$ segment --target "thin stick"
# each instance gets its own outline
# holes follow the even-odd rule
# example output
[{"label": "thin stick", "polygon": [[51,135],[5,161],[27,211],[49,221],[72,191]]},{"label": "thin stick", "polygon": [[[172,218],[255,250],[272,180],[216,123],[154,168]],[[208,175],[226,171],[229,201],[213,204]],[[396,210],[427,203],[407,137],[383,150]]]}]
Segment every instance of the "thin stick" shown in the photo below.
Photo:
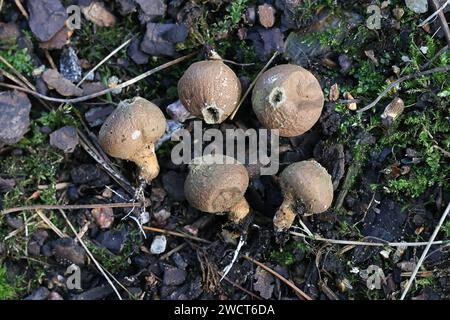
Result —
[{"label": "thin stick", "polygon": [[37,209],[35,211],[45,224],[46,224],[61,238],[69,237],[66,234],[56,227],[52,222],[41,210]]},{"label": "thin stick", "polygon": [[50,65],[52,69],[57,70],[57,67],[53,59],[48,50],[44,50],[44,53],[46,58]]},{"label": "thin stick", "polygon": [[440,56],[449,49],[449,45],[446,45],[435,54],[435,56],[422,66],[421,65],[420,70],[423,70],[427,68]]},{"label": "thin stick", "polygon": [[236,108],[231,115],[230,118],[232,121],[240,107],[254,86],[256,82],[259,78],[267,69],[271,64],[276,57],[277,57],[279,53],[280,52],[276,51],[271,58],[261,70],[257,75],[245,92],[238,104]]},{"label": "thin stick", "polygon": [[28,14],[22,4],[20,0],[15,0],[15,3],[22,15],[28,20],[29,18]]},{"label": "thin stick", "polygon": [[[443,4],[440,8],[436,10],[436,6],[435,8],[435,12],[432,14],[426,19],[418,25],[418,27],[422,27],[428,23],[430,21],[443,10],[446,6],[450,4],[450,0],[447,1],[447,2]],[[435,5],[433,2],[433,6]]]},{"label": "thin stick", "polygon": [[105,161],[98,150],[92,145],[88,139],[81,130],[77,130],[78,135],[80,139],[80,144],[85,151],[98,163],[99,163],[108,174],[110,176],[127,192],[133,197],[135,193],[135,190],[127,180],[109,163]]},{"label": "thin stick", "polygon": [[132,41],[135,37],[134,35],[133,37],[129,39],[123,43],[109,54],[93,68],[81,79],[77,85],[77,87],[79,86],[92,74],[101,66],[113,56],[118,52]]},{"label": "thin stick", "polygon": [[188,243],[184,242],[183,243],[176,247],[160,257],[159,260],[165,260],[169,258],[172,255],[177,252],[181,250],[188,245],[186,244]]},{"label": "thin stick", "polygon": [[147,226],[143,226],[143,229],[146,230],[161,233],[179,237],[181,237],[193,240],[204,243],[209,244],[211,243],[211,241],[187,234],[179,232],[168,230],[152,227]]},{"label": "thin stick", "polygon": [[258,261],[246,255],[242,255],[243,258],[257,265],[273,275],[279,279],[291,288],[302,297],[306,300],[313,300],[310,296],[296,286],[289,280],[285,278],[281,275],[275,271]]},{"label": "thin stick", "polygon": [[450,65],[449,65],[442,67],[438,67],[431,69],[411,74],[400,78],[396,80],[387,86],[387,87],[373,102],[361,109],[357,110],[358,113],[366,111],[370,109],[376,105],[392,88],[405,81],[420,77],[426,75],[434,73],[442,72],[446,72],[450,71]]},{"label": "thin stick", "polygon": [[118,296],[119,300],[123,300],[120,294],[117,289],[114,285],[109,277],[105,272],[103,268],[98,261],[97,261],[83,241],[79,236],[76,230],[65,214],[64,211],[60,210],[60,212],[75,235],[79,242],[82,246],[88,255],[94,263],[95,264],[97,268],[105,278],[116,294]]},{"label": "thin stick", "polygon": [[62,103],[72,104],[81,102],[89,100],[109,93],[115,90],[123,89],[124,88],[142,80],[143,79],[151,75],[181,62],[190,58],[196,54],[195,52],[170,61],[154,68],[138,76],[120,84],[113,88],[108,88],[104,90],[85,96],[75,98],[65,99],[61,98],[57,98],[46,96],[30,90],[16,86],[4,83],[0,83],[0,86],[8,88],[15,89],[22,91],[48,101]]},{"label": "thin stick", "polygon": [[23,76],[20,72],[18,72],[16,68],[9,63],[4,57],[0,55],[0,61],[4,64],[10,69],[11,69],[14,74],[20,79],[31,89],[35,91],[36,90],[35,86],[34,86],[29,82],[27,78]]},{"label": "thin stick", "polygon": [[448,45],[450,46],[450,29],[444,13],[443,12],[444,7],[445,7],[450,4],[450,0],[448,0],[444,3],[442,7],[439,7],[439,4],[437,0],[431,0],[431,4],[433,5],[435,12],[436,13],[437,12],[440,23],[446,40]]},{"label": "thin stick", "polygon": [[419,270],[422,265],[433,242],[441,228],[450,211],[450,202],[449,202],[446,209],[442,215],[433,233],[418,262],[410,278],[407,283],[403,292],[402,293],[400,300],[404,300]]},{"label": "thin stick", "polygon": [[218,272],[219,275],[223,277],[223,279],[233,286],[241,290],[247,294],[258,300],[264,300],[263,298],[248,290],[244,288],[238,284],[230,280],[228,277],[224,276],[223,275],[221,272]]},{"label": "thin stick", "polygon": [[[296,236],[309,239],[315,241],[325,242],[333,244],[351,245],[358,246],[365,246],[382,247],[386,246],[395,247],[415,247],[424,246],[428,245],[428,242],[374,242],[354,241],[350,240],[328,239],[317,236],[313,236],[311,237],[307,235],[293,231],[289,231],[290,234]],[[446,241],[435,241],[431,244],[436,245],[447,244],[450,240]]]},{"label": "thin stick", "polygon": [[24,211],[35,210],[55,210],[59,209],[70,210],[83,209],[106,208],[134,208],[132,207],[139,208],[145,206],[145,204],[135,203],[106,203],[104,204],[95,204],[73,205],[35,205],[18,207],[7,209],[1,211],[1,215],[5,215],[11,213]]}]

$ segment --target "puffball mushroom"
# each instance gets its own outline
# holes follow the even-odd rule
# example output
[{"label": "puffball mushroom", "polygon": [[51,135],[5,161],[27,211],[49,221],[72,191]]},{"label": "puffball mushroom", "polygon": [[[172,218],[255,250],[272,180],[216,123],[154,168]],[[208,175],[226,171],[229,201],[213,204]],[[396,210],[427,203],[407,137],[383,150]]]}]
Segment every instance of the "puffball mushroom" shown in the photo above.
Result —
[{"label": "puffball mushroom", "polygon": [[196,62],[190,65],[181,78],[178,83],[178,92],[179,98],[187,110],[193,115],[197,117],[203,118],[206,123],[211,124],[221,123],[234,111],[238,104],[241,94],[241,85],[239,80],[233,70],[229,67],[220,59],[215,59]]},{"label": "puffball mushroom", "polygon": [[311,129],[318,120],[321,114],[324,103],[324,96],[320,84],[313,74],[299,66],[291,64],[282,64],[274,67],[263,73],[256,83],[252,93],[252,103],[253,109],[258,119],[265,128],[272,129],[278,129],[281,137],[291,137],[300,135]]},{"label": "puffball mushroom", "polygon": [[191,206],[201,211],[209,213],[218,214],[229,213],[229,219],[237,223],[249,214],[249,206],[244,196],[249,183],[249,178],[248,173],[245,167],[234,159],[230,157],[222,155],[206,155],[206,156],[195,158],[190,166],[190,170],[184,184],[185,196]]},{"label": "puffball mushroom", "polygon": [[104,150],[110,155],[114,157],[135,162],[140,170],[140,176],[148,183],[152,181],[159,173],[159,167],[155,152],[154,145],[165,132],[166,126],[166,120],[161,110],[154,104],[140,97],[120,102],[118,107],[111,113],[102,126],[99,133],[99,141]]},{"label": "puffball mushroom", "polygon": [[294,163],[283,170],[280,181],[280,185],[285,199],[274,217],[274,226],[277,231],[283,231],[290,228],[296,216],[294,208],[297,203],[303,209],[305,213],[320,213],[326,211],[331,205],[333,198],[333,187],[331,177],[326,170],[316,160],[311,160]]}]

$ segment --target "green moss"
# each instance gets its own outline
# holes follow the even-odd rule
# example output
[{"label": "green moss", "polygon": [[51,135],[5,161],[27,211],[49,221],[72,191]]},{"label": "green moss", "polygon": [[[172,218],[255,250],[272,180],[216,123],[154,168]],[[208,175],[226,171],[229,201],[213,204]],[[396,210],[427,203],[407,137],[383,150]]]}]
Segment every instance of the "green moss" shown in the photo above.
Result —
[{"label": "green moss", "polygon": [[97,245],[90,241],[86,241],[87,246],[94,256],[104,268],[113,274],[116,274],[121,271],[128,269],[130,265],[129,260],[130,256],[134,253],[134,244],[140,242],[139,238],[140,236],[139,231],[135,230],[132,230],[129,235],[125,243],[121,253],[117,255],[112,253],[105,248]]},{"label": "green moss", "polygon": [[272,259],[278,263],[283,265],[285,266],[289,266],[295,263],[295,250],[301,250],[305,252],[309,252],[310,248],[305,244],[301,242],[291,242],[283,249],[279,251],[272,251],[270,255],[271,259]]},{"label": "green moss", "polygon": [[[23,74],[30,75],[34,68],[34,65],[32,64],[31,57],[29,53],[27,47],[22,49],[18,48],[17,44],[12,44],[3,49],[0,50],[0,55],[20,73]],[[9,69],[0,61],[0,68],[7,70]]]},{"label": "green moss", "polygon": [[6,300],[15,299],[17,296],[16,290],[14,286],[9,282],[6,269],[4,266],[0,266],[0,300]]}]

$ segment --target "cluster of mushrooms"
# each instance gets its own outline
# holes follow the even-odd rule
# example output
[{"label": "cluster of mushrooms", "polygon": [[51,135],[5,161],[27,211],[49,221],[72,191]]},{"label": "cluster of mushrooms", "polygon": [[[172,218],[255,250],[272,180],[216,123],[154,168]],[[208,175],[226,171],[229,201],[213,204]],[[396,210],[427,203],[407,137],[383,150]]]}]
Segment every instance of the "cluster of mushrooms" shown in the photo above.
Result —
[{"label": "cluster of mushrooms", "polygon": [[[299,66],[290,64],[284,64],[273,67],[262,74],[255,84],[252,94],[252,107],[259,121],[266,129],[278,129],[280,137],[292,137],[301,135],[313,127],[320,117],[324,102],[323,92],[317,79],[310,72]],[[135,162],[139,169],[141,178],[149,184],[159,173],[159,167],[155,152],[155,144],[166,131],[166,119],[158,106],[141,97],[122,102],[106,120],[99,132],[99,143],[110,156]],[[228,214],[231,221],[238,223],[244,219],[251,210],[244,196],[249,184],[249,175],[245,166],[224,155],[210,155],[194,159],[185,182],[185,196],[190,205],[201,211],[214,214]],[[221,123],[229,117],[236,108],[241,97],[241,84],[235,73],[219,58],[192,63],[178,82],[178,94],[183,105],[191,114],[202,119],[209,124]],[[275,231],[286,231],[291,227],[299,209],[304,213],[312,214],[326,211],[331,205],[333,198],[333,189],[331,176],[315,159],[294,163],[285,168],[280,177],[280,185],[285,199],[274,217]],[[214,157],[222,157],[221,161],[215,161]]]}]

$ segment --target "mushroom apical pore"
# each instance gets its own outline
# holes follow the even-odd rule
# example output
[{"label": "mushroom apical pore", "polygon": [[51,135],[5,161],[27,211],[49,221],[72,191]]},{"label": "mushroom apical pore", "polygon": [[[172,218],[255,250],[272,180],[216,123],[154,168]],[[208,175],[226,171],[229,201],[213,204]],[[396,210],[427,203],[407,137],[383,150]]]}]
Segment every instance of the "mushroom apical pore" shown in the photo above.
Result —
[{"label": "mushroom apical pore", "polygon": [[238,105],[241,94],[241,85],[239,80],[233,70],[229,67],[220,59],[212,59],[193,63],[185,72],[178,83],[178,92],[179,98],[187,110],[193,115],[204,119],[207,124],[215,124],[223,122],[235,109]]},{"label": "mushroom apical pore", "polygon": [[320,84],[313,74],[299,66],[291,64],[277,65],[263,73],[256,83],[252,93],[252,103],[253,109],[258,119],[265,128],[272,129],[278,129],[281,137],[291,137],[300,135],[311,129],[318,120],[321,114],[324,103],[324,96]]},{"label": "mushroom apical pore", "polygon": [[155,152],[154,145],[165,132],[166,128],[166,120],[161,110],[154,104],[140,97],[120,102],[119,106],[111,113],[102,126],[99,133],[99,141],[104,150],[110,155],[114,157],[135,162],[140,170],[140,175],[146,182],[150,182],[159,174],[159,167]]},{"label": "mushroom apical pore", "polygon": [[282,231],[290,228],[296,216],[294,206],[297,204],[306,213],[320,213],[325,211],[331,206],[333,198],[333,187],[331,177],[326,170],[316,160],[311,160],[294,163],[283,170],[280,179],[280,184],[284,197],[283,202],[276,214],[274,218],[274,226],[277,231]]},{"label": "mushroom apical pore", "polygon": [[230,220],[237,222],[241,221],[249,212],[249,206],[244,196],[249,183],[249,178],[248,173],[245,167],[234,159],[223,155],[207,155],[200,158],[194,159],[184,185],[185,195],[187,200],[191,206],[201,211],[216,214],[229,213]]}]

